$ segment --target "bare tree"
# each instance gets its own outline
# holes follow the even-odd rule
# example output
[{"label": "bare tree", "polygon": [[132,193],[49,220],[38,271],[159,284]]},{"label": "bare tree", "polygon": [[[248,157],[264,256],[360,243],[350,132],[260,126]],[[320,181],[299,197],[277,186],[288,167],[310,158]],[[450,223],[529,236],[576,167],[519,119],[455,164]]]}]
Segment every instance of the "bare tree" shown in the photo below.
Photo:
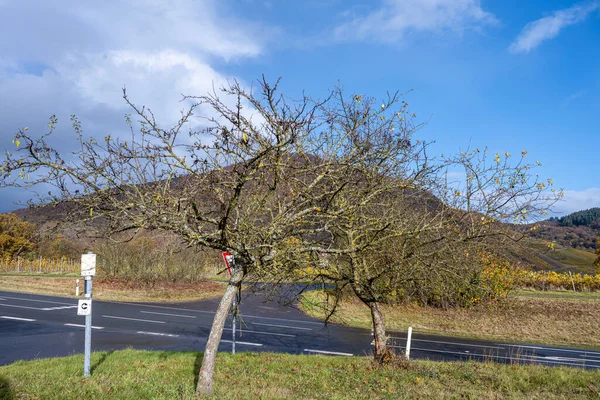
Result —
[{"label": "bare tree", "polygon": [[[328,305],[328,316],[333,315],[345,288],[349,288],[371,310],[376,360],[383,361],[387,354],[385,323],[380,307],[382,303],[394,302],[399,298],[418,300],[443,307],[461,305],[475,298],[496,296],[481,281],[482,263],[478,256],[483,251],[499,253],[523,239],[523,234],[510,228],[512,224],[528,223],[545,215],[549,207],[562,196],[562,191],[553,189],[552,179],[542,180],[533,171],[537,165],[525,162],[526,151],[513,166],[509,154],[488,156],[486,151],[473,150],[451,158],[432,160],[414,155],[402,161],[403,175],[362,173],[354,188],[346,186],[338,201],[356,205],[329,222],[328,229],[335,237],[336,255],[320,268],[316,276],[336,283],[335,301]],[[460,181],[448,182],[448,169],[465,171]],[[373,185],[377,190],[365,191],[363,187]],[[375,197],[370,201],[365,203],[366,193]]]},{"label": "bare tree", "polygon": [[[124,98],[134,114],[126,116],[131,136],[126,139],[107,136],[102,140],[85,137],[80,123],[74,115],[71,121],[81,148],[73,154],[62,154],[48,144],[56,130],[56,117],[50,119],[48,132],[35,138],[25,128],[18,132],[13,142],[17,148],[15,154],[8,152],[1,166],[3,188],[53,184],[54,191],[38,198],[39,203],[70,203],[69,216],[77,221],[107,228],[108,234],[118,236],[143,230],[161,230],[173,232],[190,246],[199,246],[230,252],[236,256],[236,267],[216,313],[204,356],[197,390],[202,393],[211,393],[215,357],[226,317],[234,296],[247,275],[275,274],[284,268],[301,268],[311,261],[310,255],[326,251],[332,253],[347,251],[336,248],[328,224],[357,205],[338,201],[339,195],[361,177],[354,173],[365,165],[379,168],[379,174],[387,168],[385,158],[403,157],[415,161],[409,139],[415,129],[406,114],[406,106],[391,111],[400,98],[394,94],[379,108],[357,96],[347,99],[339,88],[332,90],[329,97],[322,101],[315,101],[305,96],[297,100],[286,99],[278,93],[277,87],[262,79],[256,92],[242,88],[236,81],[219,91],[199,97],[187,97],[192,103],[173,127],[166,129],[161,127],[149,109],[135,105],[124,92]],[[200,127],[193,115],[201,112],[206,112]],[[357,129],[358,125],[371,127],[369,132]]]},{"label": "bare tree", "polygon": [[[22,128],[15,137],[16,154],[8,152],[1,166],[3,187],[53,185],[55,190],[38,199],[39,203],[69,202],[71,219],[107,228],[109,235],[131,235],[140,230],[163,230],[177,234],[187,245],[227,251],[235,256],[236,266],[215,315],[201,367],[197,389],[198,393],[211,394],[215,358],[227,314],[235,295],[246,277],[293,277],[306,268],[315,267],[324,253],[339,261],[319,276],[333,281],[350,284],[359,297],[372,308],[374,325],[385,327],[378,306],[381,299],[377,292],[385,279],[388,288],[399,287],[399,276],[386,274],[395,268],[377,269],[384,254],[377,250],[398,245],[407,267],[432,262],[426,251],[442,243],[452,244],[446,238],[480,216],[479,209],[470,206],[489,194],[490,188],[478,182],[460,196],[446,196],[451,185],[440,181],[449,162],[445,160],[431,160],[427,155],[427,144],[412,137],[419,128],[399,93],[391,94],[381,103],[359,95],[345,96],[341,88],[335,88],[321,102],[304,96],[297,100],[286,98],[263,78],[255,90],[245,89],[236,82],[204,96],[184,98],[190,105],[172,128],[162,128],[149,109],[135,105],[123,92],[132,114],[125,117],[131,133],[126,140],[108,136],[102,140],[86,139],[76,116],[71,119],[81,147],[73,154],[62,154],[48,144],[58,122],[52,116],[48,132],[35,138]],[[452,163],[472,167],[473,157],[459,158]],[[493,197],[511,202],[509,191]],[[515,199],[536,193],[534,191],[515,192]],[[459,198],[469,198],[467,206],[455,202]],[[379,337],[377,354],[386,346]],[[506,218],[499,214],[487,213],[487,218]],[[467,237],[482,236],[477,230]],[[493,209],[494,202],[482,201]],[[432,253],[439,260],[440,250]],[[477,179],[481,175],[466,172]]]}]

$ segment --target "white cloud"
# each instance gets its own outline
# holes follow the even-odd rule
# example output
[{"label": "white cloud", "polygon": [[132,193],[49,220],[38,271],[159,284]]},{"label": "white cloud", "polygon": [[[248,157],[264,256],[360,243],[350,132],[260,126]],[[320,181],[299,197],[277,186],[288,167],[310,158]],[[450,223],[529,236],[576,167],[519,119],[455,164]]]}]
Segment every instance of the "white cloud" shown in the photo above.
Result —
[{"label": "white cloud", "polygon": [[553,208],[554,213],[561,215],[565,215],[570,213],[595,207],[600,207],[600,188],[589,188],[581,191],[565,190],[563,200],[556,204]]},{"label": "white cloud", "polygon": [[509,46],[509,51],[513,53],[528,53],[545,41],[553,38],[557,36],[563,28],[583,21],[593,12],[600,9],[600,1],[591,1],[593,2],[581,3],[566,9],[556,11],[551,15],[531,22],[526,25],[513,43]]},{"label": "white cloud", "polygon": [[[69,102],[68,96],[76,93],[91,103],[102,103],[114,108],[122,104],[121,87],[127,86],[135,98],[141,99],[157,111],[165,110],[174,104],[178,111],[181,94],[204,94],[214,83],[218,85],[226,78],[213,67],[215,59],[227,60],[259,56],[264,50],[264,42],[256,24],[231,16],[225,2],[214,0],[176,0],[168,2],[157,0],[135,0],[128,2],[84,2],[73,0],[45,0],[36,2],[34,8],[31,1],[0,3],[0,24],[5,32],[19,32],[18,41],[12,35],[0,35],[0,90],[14,86],[14,82],[27,80],[36,94],[43,97],[55,96],[55,92],[45,90],[52,85],[60,85],[65,93],[62,99],[52,98],[52,102]],[[20,93],[12,91],[0,98],[0,106],[8,106],[19,96],[28,96],[27,90]],[[77,106],[79,99],[72,99],[73,106]]]},{"label": "white cloud", "polygon": [[[119,47],[124,41],[129,48],[150,49],[172,48],[194,52],[199,51],[225,58],[244,56],[256,56],[262,52],[261,44],[253,38],[252,25],[242,20],[227,17],[225,13],[219,13],[217,9],[218,1],[210,0],[193,1],[189,0],[162,1],[158,0],[136,0],[128,2],[130,6],[126,10],[119,2],[76,2],[77,6],[70,10],[74,15],[80,18],[88,25],[102,32],[114,47]],[[109,30],[104,29],[108,22]]]},{"label": "white cloud", "polygon": [[111,109],[124,109],[125,103],[121,98],[121,89],[125,86],[133,102],[141,102],[151,107],[158,121],[165,125],[173,123],[179,118],[179,111],[185,106],[179,102],[183,95],[203,95],[214,87],[219,87],[226,81],[226,77],[214,69],[199,57],[171,50],[152,52],[121,50],[108,52],[102,55],[92,54],[75,60],[70,58],[57,67],[58,74],[67,77],[79,91],[80,95],[93,104],[102,104]]},{"label": "white cloud", "polygon": [[386,42],[394,42],[403,38],[406,33],[413,31],[417,32],[430,31],[439,32],[449,30],[460,32],[466,29],[478,28],[484,25],[497,22],[496,17],[481,8],[480,0],[384,0],[383,4],[378,8],[368,13],[364,16],[355,16],[349,21],[335,28],[336,39],[369,39]]},{"label": "white cloud", "polygon": [[[134,0],[126,2],[106,1],[48,0],[0,1],[0,24],[2,31],[12,33],[0,35],[0,151],[10,146],[10,140],[18,128],[28,126],[31,132],[44,132],[49,115],[57,114],[60,128],[55,137],[57,147],[64,152],[73,149],[76,144],[68,120],[71,113],[82,119],[84,131],[92,136],[117,135],[125,130],[123,116],[127,111],[121,90],[125,85],[134,103],[150,107],[163,127],[168,127],[180,117],[179,111],[186,106],[180,103],[181,95],[203,95],[214,86],[218,87],[228,79],[236,78],[220,71],[217,65],[242,59],[257,57],[264,53],[270,29],[235,15],[235,4],[221,0]],[[8,195],[0,203],[0,209],[10,209]],[[23,194],[15,192],[10,194],[15,199]]]},{"label": "white cloud", "polygon": [[86,129],[90,126],[107,126],[107,113],[121,117],[111,125],[121,124],[125,106],[120,89],[126,86],[133,101],[150,107],[165,126],[179,118],[181,94],[200,95],[234,77],[226,76],[215,69],[216,59],[224,61],[258,56],[263,53],[268,29],[261,29],[257,24],[234,16],[226,1],[210,0],[176,0],[168,2],[157,0],[133,0],[129,2],[84,2],[73,0],[40,0],[42,1],[0,2],[0,24],[5,32],[19,32],[18,41],[11,35],[0,35],[0,117],[0,131],[6,137],[22,126],[40,126],[52,114],[57,114],[64,121],[72,113],[87,116]]},{"label": "white cloud", "polygon": [[224,2],[213,0],[175,0],[167,2],[156,0],[134,0],[126,2],[104,1],[83,2],[74,0],[42,0],[38,1],[23,1],[1,4],[0,18],[4,32],[19,32],[18,41],[12,35],[1,35],[0,44],[4,55],[11,53],[21,58],[35,57],[39,61],[51,61],[65,52],[96,53],[119,49],[130,49],[150,51],[169,49],[215,56],[227,59],[260,55],[263,50],[262,36],[256,24],[230,16]]}]

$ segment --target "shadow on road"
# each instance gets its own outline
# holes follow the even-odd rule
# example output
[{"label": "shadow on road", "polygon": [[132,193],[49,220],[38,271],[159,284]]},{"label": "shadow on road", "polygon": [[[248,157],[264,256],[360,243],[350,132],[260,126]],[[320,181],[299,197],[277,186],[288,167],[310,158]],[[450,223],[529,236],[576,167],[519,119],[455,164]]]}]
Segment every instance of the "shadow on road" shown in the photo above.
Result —
[{"label": "shadow on road", "polygon": [[92,374],[108,357],[113,354],[115,350],[111,350],[109,351],[108,351],[103,354],[102,355],[98,361],[98,362],[91,366],[90,370],[90,374]]},{"label": "shadow on road", "polygon": [[10,385],[10,382],[5,378],[1,376],[0,377],[0,399],[7,400],[11,400],[16,399],[15,393],[14,392]]}]

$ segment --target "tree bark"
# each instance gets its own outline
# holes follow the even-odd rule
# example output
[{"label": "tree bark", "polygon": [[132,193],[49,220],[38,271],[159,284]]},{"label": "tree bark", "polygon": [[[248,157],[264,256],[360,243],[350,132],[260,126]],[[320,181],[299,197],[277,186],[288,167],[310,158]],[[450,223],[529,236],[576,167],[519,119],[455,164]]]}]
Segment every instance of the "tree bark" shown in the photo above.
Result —
[{"label": "tree bark", "polygon": [[386,354],[387,346],[387,341],[385,328],[384,319],[379,306],[378,302],[369,302],[368,305],[371,311],[372,320],[374,335],[375,348],[375,352],[374,356],[375,360],[381,362]]},{"label": "tree bark", "polygon": [[233,276],[230,279],[229,283],[216,311],[204,353],[197,386],[196,393],[203,395],[211,395],[216,355],[221,338],[227,316],[231,308],[235,295],[239,289],[244,276],[244,272],[240,266],[234,270]]}]

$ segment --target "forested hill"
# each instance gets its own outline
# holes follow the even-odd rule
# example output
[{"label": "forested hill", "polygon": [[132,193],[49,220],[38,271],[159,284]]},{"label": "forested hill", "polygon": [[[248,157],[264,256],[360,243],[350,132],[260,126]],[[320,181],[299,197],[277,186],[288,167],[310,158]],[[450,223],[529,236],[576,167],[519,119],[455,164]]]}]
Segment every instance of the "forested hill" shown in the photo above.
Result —
[{"label": "forested hill", "polygon": [[555,217],[549,219],[538,224],[540,229],[530,231],[530,235],[535,238],[554,242],[560,245],[593,252],[596,247],[596,240],[600,235],[600,208],[591,208],[591,209],[579,211],[559,218]]},{"label": "forested hill", "polygon": [[557,222],[559,226],[567,227],[578,226],[588,226],[592,227],[596,229],[600,229],[600,208],[597,207],[589,209],[575,212],[566,216],[559,218],[556,217],[550,218],[550,221]]},{"label": "forested hill", "polygon": [[[523,225],[514,227],[531,239],[522,240],[523,247],[515,252],[514,258],[520,261],[522,265],[529,265],[537,269],[580,272],[593,274],[595,270],[593,264],[595,259],[596,239],[600,237],[600,207],[579,211],[560,218],[552,218],[533,225]],[[28,222],[35,224],[40,232],[45,235],[61,234],[67,240],[73,242],[74,246],[83,248],[88,245],[91,237],[98,237],[93,226],[87,226],[84,232],[81,227],[69,222],[68,214],[72,213],[73,206],[68,203],[61,203],[57,205],[23,209],[15,212],[19,217]],[[548,247],[553,242],[555,246]]]}]

